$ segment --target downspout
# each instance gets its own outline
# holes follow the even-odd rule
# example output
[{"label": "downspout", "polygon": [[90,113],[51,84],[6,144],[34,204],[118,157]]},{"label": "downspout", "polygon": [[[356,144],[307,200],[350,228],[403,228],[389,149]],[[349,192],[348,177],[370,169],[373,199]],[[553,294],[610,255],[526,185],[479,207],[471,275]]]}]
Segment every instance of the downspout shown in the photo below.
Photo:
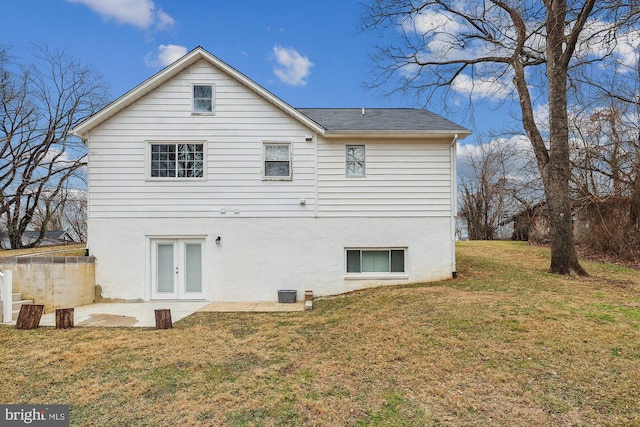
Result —
[{"label": "downspout", "polygon": [[451,264],[452,278],[457,278],[456,255],[455,245],[456,243],[456,231],[457,209],[457,164],[456,160],[457,152],[457,144],[458,134],[454,134],[451,144],[451,199],[451,214],[450,218],[451,234]]},{"label": "downspout", "polygon": [[86,177],[87,188],[86,197],[86,215],[87,213],[86,222],[86,237],[85,256],[90,256],[90,237],[91,233],[89,231],[89,218],[91,210],[91,198],[90,194],[91,180],[91,167],[90,163],[95,155],[91,150],[89,140],[91,131],[90,130],[86,136],[82,138],[82,142],[86,145],[87,149],[87,163],[86,168],[87,172]]}]

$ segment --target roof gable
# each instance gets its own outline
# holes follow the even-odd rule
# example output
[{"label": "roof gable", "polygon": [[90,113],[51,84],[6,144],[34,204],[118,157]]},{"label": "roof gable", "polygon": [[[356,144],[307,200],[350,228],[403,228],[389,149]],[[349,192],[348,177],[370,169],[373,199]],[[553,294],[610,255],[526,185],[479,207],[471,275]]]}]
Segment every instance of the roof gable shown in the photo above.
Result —
[{"label": "roof gable", "polygon": [[323,133],[322,127],[312,120],[238,71],[211,54],[200,46],[190,52],[117,99],[96,113],[83,121],[73,129],[73,133],[85,140],[88,132],[163,84],[197,62],[204,59],[211,64],[248,88],[258,95],[314,131]]}]

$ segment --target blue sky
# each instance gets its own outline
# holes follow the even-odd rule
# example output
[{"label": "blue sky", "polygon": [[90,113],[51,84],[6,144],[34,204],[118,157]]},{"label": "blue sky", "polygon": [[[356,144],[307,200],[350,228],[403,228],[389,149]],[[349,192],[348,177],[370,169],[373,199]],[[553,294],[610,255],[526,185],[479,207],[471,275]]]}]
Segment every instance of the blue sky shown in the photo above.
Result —
[{"label": "blue sky", "polygon": [[[378,35],[371,33],[363,34],[359,29],[362,7],[358,0],[285,0],[269,1],[247,0],[240,1],[226,0],[2,0],[3,24],[0,28],[0,44],[10,45],[13,55],[28,61],[32,43],[46,43],[49,47],[59,49],[88,64],[101,73],[110,86],[113,99],[139,84],[174,59],[199,45],[295,107],[415,107],[411,99],[398,96],[390,99],[384,98],[381,93],[363,88],[372,71],[369,59]],[[446,116],[465,126],[471,125],[463,114],[457,117]]]},{"label": "blue sky", "polygon": [[[363,9],[360,0],[36,0],[0,0],[3,22],[0,26],[0,45],[10,45],[12,55],[27,63],[33,51],[33,44],[46,44],[51,48],[61,50],[99,71],[111,87],[111,98],[115,99],[145,80],[177,58],[199,45],[261,85],[294,107],[419,107],[412,96],[397,95],[387,98],[379,91],[365,89],[362,85],[372,82],[374,72],[370,58],[382,34],[359,31]],[[459,75],[447,97],[448,109],[433,103],[428,108],[474,131],[474,135],[461,144],[472,146],[477,139],[492,140],[510,128],[517,132],[517,105],[514,101],[510,74],[479,73],[472,78],[467,74]],[[436,27],[436,35],[430,40],[429,49],[434,52],[461,28],[456,20],[429,9],[404,30],[423,32]],[[615,49],[623,63],[637,64],[639,32],[630,32],[626,39],[619,39]],[[537,122],[546,123],[548,110],[543,98],[534,106]],[[604,46],[585,46],[586,51],[601,52]],[[473,49],[465,55],[476,54]],[[468,104],[470,95],[474,105]]]},{"label": "blue sky", "polygon": [[[51,48],[61,50],[99,71],[111,87],[112,100],[119,97],[185,53],[200,45],[294,107],[419,107],[412,96],[396,95],[388,99],[379,91],[365,89],[362,85],[372,82],[374,72],[370,57],[381,37],[381,33],[363,33],[359,30],[363,8],[359,0],[111,0],[0,0],[3,22],[0,28],[0,45],[10,45],[12,54],[26,64],[33,51],[32,43],[46,44]],[[437,104],[429,104],[429,109],[473,130],[475,135],[465,140],[465,144],[473,143],[479,136],[486,141],[491,132],[491,139],[510,128],[517,130],[517,106],[514,102],[510,73],[499,74],[477,72],[472,79],[468,73],[460,75],[447,96],[448,110]],[[421,33],[435,27],[435,34],[428,47],[432,53],[462,28],[457,20],[428,9],[403,30]],[[636,64],[640,33],[631,30],[625,39],[618,39],[614,54],[632,65]],[[537,120],[543,124],[547,118],[547,107],[543,99],[534,105]],[[604,46],[585,46],[581,49],[602,55]],[[465,55],[477,54],[472,46]],[[593,21],[594,31],[602,23]],[[384,35],[393,37],[393,30]],[[474,101],[469,106],[469,95]]]}]

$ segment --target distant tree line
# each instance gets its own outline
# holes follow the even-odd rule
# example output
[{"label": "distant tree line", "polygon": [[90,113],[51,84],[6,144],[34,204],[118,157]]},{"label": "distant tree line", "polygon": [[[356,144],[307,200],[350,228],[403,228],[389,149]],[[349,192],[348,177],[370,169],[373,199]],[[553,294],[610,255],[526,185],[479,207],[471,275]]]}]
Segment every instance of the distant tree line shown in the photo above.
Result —
[{"label": "distant tree line", "polygon": [[[617,79],[617,85],[596,88],[601,96],[587,108],[570,110],[570,150],[571,168],[570,191],[574,229],[579,243],[597,251],[628,259],[640,259],[640,129],[638,121],[640,114],[640,102],[629,97],[628,93],[637,93],[637,89],[628,85],[633,82],[629,75],[624,79]],[[548,212],[544,207],[544,196],[541,191],[540,177],[534,169],[527,167],[533,160],[532,153],[507,141],[494,140],[490,143],[480,142],[475,151],[461,153],[459,184],[459,216],[464,221],[465,237],[474,240],[505,238],[530,239],[545,243],[549,241]],[[520,232],[518,225],[527,227],[526,232]],[[640,78],[635,83],[640,86]]]}]

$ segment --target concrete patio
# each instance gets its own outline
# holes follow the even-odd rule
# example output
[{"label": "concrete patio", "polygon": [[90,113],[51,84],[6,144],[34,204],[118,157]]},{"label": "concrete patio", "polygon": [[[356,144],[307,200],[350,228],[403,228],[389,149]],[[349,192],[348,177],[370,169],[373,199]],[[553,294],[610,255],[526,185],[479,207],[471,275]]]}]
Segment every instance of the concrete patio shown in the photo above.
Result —
[{"label": "concrete patio", "polygon": [[[289,303],[267,302],[231,302],[183,301],[156,301],[152,302],[130,303],[99,303],[76,307],[74,309],[74,323],[76,327],[90,326],[113,327],[155,327],[155,309],[170,309],[172,322],[176,322],[198,311],[205,312],[288,312],[304,310],[304,302]],[[40,326],[55,326],[55,311],[43,315],[40,322]]]}]

